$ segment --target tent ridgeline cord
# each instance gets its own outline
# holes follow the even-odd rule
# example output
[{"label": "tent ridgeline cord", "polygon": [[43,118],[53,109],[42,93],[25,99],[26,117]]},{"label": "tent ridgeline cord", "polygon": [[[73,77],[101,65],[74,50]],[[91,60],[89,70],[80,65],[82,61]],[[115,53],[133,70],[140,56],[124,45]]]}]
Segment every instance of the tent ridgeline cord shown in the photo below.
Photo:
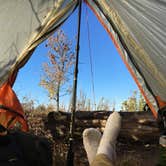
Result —
[{"label": "tent ridgeline cord", "polygon": [[89,53],[90,62],[91,76],[92,86],[93,98],[94,106],[94,110],[96,110],[96,101],[95,94],[94,79],[93,64],[92,63],[93,59],[92,61],[92,52],[90,40],[90,31],[88,19],[88,15],[87,6],[86,9],[86,17],[87,27],[88,39]]},{"label": "tent ridgeline cord", "polygon": [[67,166],[73,166],[74,164],[74,148],[73,150],[74,142],[74,138],[75,122],[75,117],[76,107],[77,91],[77,86],[78,70],[79,55],[80,41],[80,33],[81,17],[81,12],[82,4],[82,0],[78,0],[78,22],[77,37],[76,54],[75,67],[74,72],[73,89],[72,99],[71,114],[70,130],[69,135],[69,147],[67,157]]}]

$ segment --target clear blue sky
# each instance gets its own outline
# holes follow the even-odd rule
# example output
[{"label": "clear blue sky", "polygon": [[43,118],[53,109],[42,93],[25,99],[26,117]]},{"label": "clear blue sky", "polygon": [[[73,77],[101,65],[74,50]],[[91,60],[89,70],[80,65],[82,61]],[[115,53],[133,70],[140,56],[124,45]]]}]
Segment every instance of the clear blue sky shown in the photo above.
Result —
[{"label": "clear blue sky", "polygon": [[[86,21],[87,17],[86,12],[86,7],[88,12],[88,20],[90,28],[90,38],[92,54],[93,62],[94,81],[96,101],[98,102],[101,97],[105,97],[106,99],[110,100],[110,103],[116,102],[116,109],[120,109],[121,102],[131,96],[133,90],[138,90],[138,89],[122,61],[108,34],[91,11],[84,5],[83,5],[81,26],[80,57],[78,84],[78,92],[81,90],[86,94],[88,98],[92,98],[92,89],[90,69],[89,51],[88,40],[87,25]],[[42,66],[43,62],[47,61],[46,55],[48,51],[45,47],[45,42],[38,46],[38,47],[31,58],[28,62],[20,71],[14,86],[14,89],[21,101],[24,96],[26,96],[35,100],[37,104],[46,104],[50,102],[47,96],[47,92],[43,88],[39,86],[40,77],[42,73]],[[75,12],[61,27],[68,36],[73,42],[73,46],[75,43],[75,38],[77,30],[77,12]],[[60,98],[62,102],[67,104],[70,100],[69,97]]]}]

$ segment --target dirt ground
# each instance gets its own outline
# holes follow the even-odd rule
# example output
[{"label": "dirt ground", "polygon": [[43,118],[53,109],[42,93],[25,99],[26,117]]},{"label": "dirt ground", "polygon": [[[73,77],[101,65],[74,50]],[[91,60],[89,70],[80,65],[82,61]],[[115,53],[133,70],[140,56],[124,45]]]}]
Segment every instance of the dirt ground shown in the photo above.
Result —
[{"label": "dirt ground", "polygon": [[117,155],[119,158],[117,164],[121,166],[121,165],[130,166],[156,166],[156,165],[158,161],[159,149],[157,144],[152,144],[134,143],[130,143],[124,144],[126,143],[120,143],[119,141],[117,148]]},{"label": "dirt ground", "polygon": [[[155,137],[151,139],[142,137],[141,141],[137,142],[131,141],[131,140],[120,137],[119,138],[117,145],[117,165],[120,166],[154,166],[156,165],[158,161],[159,151],[158,142],[158,138]],[[29,113],[27,117],[28,117],[28,120],[31,133],[32,133],[39,136],[43,136],[47,138],[52,142],[53,142],[53,166],[65,166],[66,164],[66,157],[68,148],[67,145],[67,140],[59,138],[54,137],[55,140],[53,140],[53,136],[51,135],[50,131],[45,129],[44,124],[44,120],[42,119],[45,119],[47,115],[46,113],[41,114],[33,113]],[[80,136],[79,140],[76,140],[74,144],[75,146],[75,166],[88,166],[87,156],[83,147],[82,140]],[[152,138],[154,134],[152,131]]]},{"label": "dirt ground", "polygon": [[[155,144],[146,144],[139,142],[126,142],[119,140],[117,144],[117,166],[154,166],[157,164],[159,151],[157,143]],[[59,140],[56,140],[55,142],[54,161],[54,166],[60,166],[58,165],[65,166],[66,162],[67,146],[68,145],[63,143]],[[87,159],[85,151],[82,144],[82,140],[80,140],[75,143],[75,165],[78,166],[87,166],[89,165]]]}]

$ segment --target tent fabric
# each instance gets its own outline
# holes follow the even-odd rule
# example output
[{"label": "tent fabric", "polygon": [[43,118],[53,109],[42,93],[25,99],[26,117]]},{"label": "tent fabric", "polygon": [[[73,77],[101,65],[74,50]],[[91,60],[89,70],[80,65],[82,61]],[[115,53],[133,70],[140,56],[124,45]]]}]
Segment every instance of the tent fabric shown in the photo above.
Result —
[{"label": "tent fabric", "polygon": [[[110,0],[84,0],[94,12],[111,37],[119,53],[141,91],[155,116],[157,115],[156,111],[162,106],[162,107],[166,105],[166,54],[166,5],[166,1],[162,0],[158,1],[154,0]],[[0,43],[0,48],[1,52],[0,59],[0,86],[1,88],[6,84],[11,87],[15,80],[17,72],[28,60],[37,46],[57,29],[68,17],[74,10],[78,4],[78,0],[4,0],[0,0],[0,34],[1,38]]]},{"label": "tent fabric", "polygon": [[1,38],[0,43],[0,48],[1,52],[0,59],[0,87],[5,82],[6,82],[10,75],[16,70],[17,70],[24,65],[33,52],[34,48],[44,40],[49,35],[55,31],[57,27],[61,25],[64,21],[72,12],[75,8],[77,4],[77,1],[67,0],[8,0],[0,0],[0,34]]},{"label": "tent fabric", "polygon": [[[0,123],[6,127],[11,127],[18,121],[22,126],[22,130],[24,131],[28,130],[22,107],[16,95],[12,89],[12,86],[15,80],[18,70],[25,64],[32,54],[35,48],[45,39],[51,34],[66,20],[69,15],[73,12],[77,5],[77,1],[69,0],[7,0],[0,0],[0,34],[1,38],[0,43],[0,48],[1,52],[0,59],[0,105],[3,107],[0,107]],[[10,126],[7,123],[11,121]],[[13,110],[12,112],[8,110]]]},{"label": "tent fabric", "polygon": [[[28,130],[28,126],[26,120],[23,110],[23,109],[15,93],[12,89],[10,84],[8,82],[4,84],[3,85],[0,89],[0,121],[1,125],[2,125],[7,128],[12,128],[16,122],[18,122],[22,125],[21,126],[22,131],[26,131]],[[12,111],[9,111],[10,110]]]},{"label": "tent fabric", "polygon": [[111,36],[122,58],[127,65],[128,68],[151,108],[153,110],[157,111],[159,108],[159,106],[156,99],[159,97],[162,101],[166,101],[166,61],[166,21],[166,1],[146,0],[136,1],[138,0],[125,0],[127,1],[119,0],[101,0],[86,0],[87,3],[91,8],[97,16]]}]

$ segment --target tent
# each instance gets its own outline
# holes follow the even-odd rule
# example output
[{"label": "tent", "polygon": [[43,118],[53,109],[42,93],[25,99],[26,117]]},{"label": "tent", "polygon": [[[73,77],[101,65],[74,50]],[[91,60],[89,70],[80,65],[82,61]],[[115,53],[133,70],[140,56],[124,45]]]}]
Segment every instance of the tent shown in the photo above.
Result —
[{"label": "tent", "polygon": [[[164,0],[156,1],[158,0],[117,0],[83,0],[89,6],[103,26],[107,31],[115,45],[119,53],[144,97],[155,117],[157,118],[157,112],[166,106],[166,47],[166,1]],[[5,125],[11,126],[18,121],[22,124],[23,130],[27,130],[27,127],[22,108],[16,95],[12,89],[12,85],[13,85],[19,70],[28,61],[36,47],[56,30],[72,13],[76,8],[78,4],[78,0],[4,0],[6,1],[0,0],[0,38],[1,36],[0,45],[1,54],[0,57],[0,112],[5,116],[0,116],[0,122],[11,122]]]}]

